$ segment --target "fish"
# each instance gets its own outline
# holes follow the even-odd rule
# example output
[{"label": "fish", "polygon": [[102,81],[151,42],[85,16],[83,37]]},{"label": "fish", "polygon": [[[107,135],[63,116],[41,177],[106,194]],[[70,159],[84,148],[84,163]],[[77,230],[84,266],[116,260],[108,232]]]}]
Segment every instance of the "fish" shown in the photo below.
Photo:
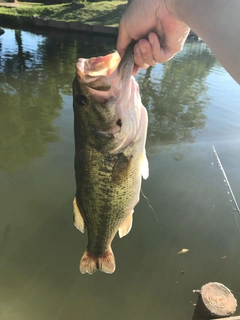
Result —
[{"label": "fish", "polygon": [[87,228],[88,238],[87,247],[80,261],[79,269],[82,274],[92,274],[98,270],[105,273],[111,274],[116,270],[115,258],[111,246],[113,240],[117,232],[120,238],[128,234],[132,226],[134,208],[139,201],[142,178],[147,179],[149,171],[145,147],[147,134],[148,118],[147,111],[142,103],[138,85],[132,73],[134,68],[133,45],[130,45],[122,59],[116,51],[105,56],[94,57],[89,59],[83,58],[78,59],[76,66],[76,73],[73,84],[74,135],[75,139],[75,169],[76,193],[73,202],[73,218],[75,227],[83,233]]}]

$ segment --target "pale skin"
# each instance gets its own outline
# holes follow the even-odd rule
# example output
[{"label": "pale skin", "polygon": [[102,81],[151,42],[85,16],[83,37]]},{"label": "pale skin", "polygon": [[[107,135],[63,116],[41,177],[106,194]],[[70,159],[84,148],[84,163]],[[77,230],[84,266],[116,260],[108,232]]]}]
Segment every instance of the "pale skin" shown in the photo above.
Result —
[{"label": "pale skin", "polygon": [[240,0],[133,0],[120,22],[119,33],[117,44],[117,49],[121,57],[122,57],[129,43],[133,40],[137,41],[134,50],[134,56],[135,64],[139,67],[145,69],[149,66],[153,66],[157,63],[166,61],[172,58],[177,52],[181,51],[185,41],[191,28],[204,40],[211,49],[216,57],[237,82],[240,84]]}]

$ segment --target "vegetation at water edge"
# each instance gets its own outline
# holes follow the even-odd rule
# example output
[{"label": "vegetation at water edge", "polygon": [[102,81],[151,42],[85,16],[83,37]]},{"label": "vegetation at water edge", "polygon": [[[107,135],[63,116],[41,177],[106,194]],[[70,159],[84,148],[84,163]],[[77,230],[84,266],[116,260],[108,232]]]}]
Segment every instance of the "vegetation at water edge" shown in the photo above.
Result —
[{"label": "vegetation at water edge", "polygon": [[127,1],[121,1],[117,0],[115,1],[85,2],[76,2],[56,4],[29,3],[26,2],[22,3],[19,2],[12,7],[5,7],[0,5],[0,13],[18,17],[24,16],[35,17],[41,17],[45,19],[52,19],[66,21],[78,21],[82,23],[91,24],[96,24],[114,26],[118,26],[120,21],[121,17],[125,11],[127,6]]}]

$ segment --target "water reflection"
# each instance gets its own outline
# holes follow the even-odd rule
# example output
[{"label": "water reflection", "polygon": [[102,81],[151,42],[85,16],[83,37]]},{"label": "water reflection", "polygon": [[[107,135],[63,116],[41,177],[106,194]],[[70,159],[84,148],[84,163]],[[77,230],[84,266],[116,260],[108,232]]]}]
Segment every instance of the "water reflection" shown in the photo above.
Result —
[{"label": "water reflection", "polygon": [[[148,151],[158,150],[161,145],[176,145],[195,141],[194,135],[195,131],[204,127],[206,118],[204,111],[209,99],[207,95],[206,77],[216,62],[216,60],[204,43],[189,43],[185,48],[185,50],[174,59],[167,62],[162,66],[160,65],[152,69],[150,68],[137,77],[142,95],[142,102],[149,111],[150,121],[148,131]],[[161,78],[158,74],[162,74]]]},{"label": "water reflection", "polygon": [[[72,99],[71,86],[77,57],[105,54],[114,48],[116,41],[105,38],[50,32],[43,36],[21,31],[23,62],[16,56],[19,50],[14,31],[6,29],[6,33],[0,37],[0,164],[0,190],[1,215],[0,232],[0,284],[0,320],[62,320],[79,318],[90,320],[112,318],[116,320],[129,319],[147,320],[149,316],[155,319],[191,319],[197,298],[191,291],[210,281],[220,282],[231,288],[239,300],[240,275],[239,271],[239,217],[232,207],[222,174],[212,151],[212,142],[216,148],[238,203],[240,196],[239,169],[240,146],[239,133],[239,87],[216,63],[212,69],[214,59],[202,44],[187,44],[184,52],[173,60],[138,74],[143,102],[148,107],[150,121],[148,143],[151,150],[162,150],[149,156],[150,176],[141,186],[156,214],[158,222],[143,196],[135,209],[133,229],[126,238],[114,240],[113,247],[117,261],[117,271],[111,276],[99,273],[90,278],[78,274],[79,253],[85,250],[86,241],[72,225],[72,201],[75,189],[73,162],[74,153]],[[176,146],[186,145],[183,159],[177,162],[173,160],[172,151]],[[190,248],[186,255],[177,255],[182,248]],[[30,165],[30,169],[18,168],[19,164]],[[54,137],[57,142],[49,143]],[[5,172],[14,168],[14,172]]]},{"label": "water reflection", "polygon": [[[53,74],[49,73],[47,64],[39,57],[37,52],[25,50],[23,44],[24,40],[21,31],[15,31],[15,37],[16,43],[10,55],[9,51],[1,55],[1,63],[0,72],[3,73],[2,80],[0,84],[1,110],[0,127],[0,148],[1,152],[0,163],[0,168],[7,170],[11,170],[20,165],[28,165],[31,160],[36,157],[44,156],[47,147],[47,143],[57,141],[58,139],[58,130],[53,124],[53,120],[59,115],[59,111],[62,107],[62,99],[59,90],[57,77]],[[3,35],[1,41],[6,41]]]},{"label": "water reflection", "polygon": [[[13,39],[15,44],[1,52],[0,71],[3,75],[0,85],[0,95],[2,103],[0,126],[0,147],[4,152],[0,159],[0,168],[10,171],[19,165],[27,165],[36,157],[43,157],[46,151],[48,143],[59,140],[58,130],[53,121],[58,117],[63,105],[62,94],[72,96],[71,84],[74,73],[74,66],[78,57],[88,57],[96,55],[106,54],[114,49],[114,41],[102,41],[98,39],[85,36],[71,37],[67,35],[60,37],[43,37],[31,39],[31,45],[28,45],[30,33],[10,30],[0,38],[0,50],[2,51],[2,44],[7,40],[10,44]],[[194,131],[204,127],[205,121],[204,109],[208,101],[205,80],[216,60],[204,44],[190,43],[185,48],[184,52],[174,59],[153,69],[140,72],[137,77],[141,92],[143,103],[149,111],[148,150],[152,152],[158,150],[160,145],[173,144],[177,145],[183,142],[194,142]],[[35,49],[31,51],[31,46]]]},{"label": "water reflection", "polygon": [[[0,168],[6,170],[11,170],[20,165],[29,165],[32,159],[39,157],[43,157],[47,149],[48,143],[58,141],[59,138],[58,129],[54,124],[54,120],[59,116],[59,112],[63,106],[62,94],[69,95],[73,94],[71,85],[74,73],[74,66],[78,56],[86,56],[90,54],[88,49],[91,41],[88,37],[79,37],[79,41],[73,40],[66,35],[65,37],[40,37],[40,41],[33,38],[31,43],[34,50],[29,48],[28,44],[31,34],[19,30],[13,31],[8,30],[6,34],[1,37],[0,42],[0,72],[2,75],[0,85],[0,97],[2,103],[0,125],[0,150],[2,150],[2,154],[0,158]],[[92,42],[92,50],[104,54],[113,48],[113,45]],[[7,44],[3,53],[2,44]]]}]

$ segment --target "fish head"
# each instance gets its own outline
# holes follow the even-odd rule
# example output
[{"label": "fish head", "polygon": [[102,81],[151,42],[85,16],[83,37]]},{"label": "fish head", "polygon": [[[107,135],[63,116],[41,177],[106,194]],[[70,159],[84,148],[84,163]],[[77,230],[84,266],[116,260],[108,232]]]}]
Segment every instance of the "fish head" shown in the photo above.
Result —
[{"label": "fish head", "polygon": [[134,65],[133,52],[133,44],[128,48],[122,60],[118,53],[114,52],[105,56],[96,57],[88,59],[80,58],[76,65],[76,75],[73,84],[73,100],[75,120],[75,133],[81,127],[90,141],[92,136],[92,144],[99,144],[98,139],[102,140],[104,137],[106,147],[106,138],[113,142],[107,147],[112,148],[113,152],[117,152],[125,147],[134,140],[139,129],[141,114],[141,101],[137,83],[132,75]]},{"label": "fish head", "polygon": [[77,125],[81,125],[88,134],[92,131],[107,132],[111,129],[112,117],[115,110],[110,110],[107,106],[112,98],[112,90],[111,92],[112,82],[111,77],[116,70],[119,64],[120,58],[117,51],[106,56],[95,57],[90,59],[80,58],[76,65],[76,75],[73,84],[73,103],[75,116],[79,120]]}]

